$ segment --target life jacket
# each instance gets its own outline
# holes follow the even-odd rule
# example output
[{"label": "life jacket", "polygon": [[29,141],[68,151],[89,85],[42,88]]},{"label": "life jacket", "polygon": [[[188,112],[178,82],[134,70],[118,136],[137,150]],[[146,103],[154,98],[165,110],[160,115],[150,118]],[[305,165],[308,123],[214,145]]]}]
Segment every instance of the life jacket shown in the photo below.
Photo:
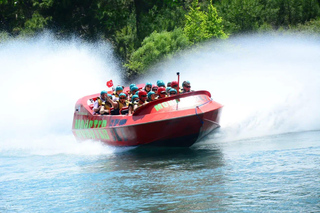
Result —
[{"label": "life jacket", "polygon": [[114,102],[115,101],[119,101],[119,95],[115,92],[117,91],[115,91],[112,96],[114,97],[112,98]]},{"label": "life jacket", "polygon": [[[111,110],[109,109],[113,106],[108,102],[105,102],[105,105],[104,104],[105,109]],[[102,102],[103,102],[105,101],[101,101],[103,100],[99,97],[97,97],[97,99],[99,106],[102,106]]]},{"label": "life jacket", "polygon": [[118,108],[113,110],[112,114],[115,115],[119,115],[120,114],[120,110],[124,107],[126,107],[128,104],[126,100],[124,104],[123,104],[119,101],[117,101],[118,105]]}]

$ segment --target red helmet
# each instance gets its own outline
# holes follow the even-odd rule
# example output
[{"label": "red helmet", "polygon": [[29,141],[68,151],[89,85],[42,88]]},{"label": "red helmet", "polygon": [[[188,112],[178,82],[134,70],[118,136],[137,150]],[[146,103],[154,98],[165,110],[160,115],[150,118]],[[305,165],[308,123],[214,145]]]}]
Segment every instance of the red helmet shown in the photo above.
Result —
[{"label": "red helmet", "polygon": [[138,94],[140,100],[142,96],[146,97],[147,95],[146,91],[142,90],[140,90]]},{"label": "red helmet", "polygon": [[171,84],[172,89],[174,86],[178,86],[178,82],[176,81],[172,81]]},{"label": "red helmet", "polygon": [[163,87],[159,87],[157,93],[159,96],[161,93],[162,92],[166,92],[166,89]]}]

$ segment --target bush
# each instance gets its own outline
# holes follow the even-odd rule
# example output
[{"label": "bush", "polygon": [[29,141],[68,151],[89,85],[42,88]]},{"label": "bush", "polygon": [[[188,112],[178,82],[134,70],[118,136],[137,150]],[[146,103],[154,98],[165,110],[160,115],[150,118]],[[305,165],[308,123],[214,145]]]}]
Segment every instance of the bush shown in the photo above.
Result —
[{"label": "bush", "polygon": [[145,38],[142,43],[142,46],[133,53],[129,61],[130,62],[124,65],[129,69],[128,72],[128,76],[145,73],[146,69],[155,63],[160,61],[161,59],[169,57],[175,53],[189,46],[190,44],[189,40],[184,34],[181,28],[178,28],[171,32],[164,31],[160,33],[154,32],[148,37]]}]

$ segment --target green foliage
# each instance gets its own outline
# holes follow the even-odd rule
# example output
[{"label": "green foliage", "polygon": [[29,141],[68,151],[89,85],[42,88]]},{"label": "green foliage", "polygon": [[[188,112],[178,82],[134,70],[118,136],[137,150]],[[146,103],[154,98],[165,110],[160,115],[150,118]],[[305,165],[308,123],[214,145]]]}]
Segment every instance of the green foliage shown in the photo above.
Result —
[{"label": "green foliage", "polygon": [[160,33],[154,32],[148,37],[146,37],[142,43],[142,46],[133,53],[129,61],[130,62],[124,65],[129,69],[128,76],[144,73],[150,66],[162,59],[170,57],[175,53],[189,46],[190,44],[188,39],[183,33],[182,28],[178,28],[171,32],[164,31]]},{"label": "green foliage", "polygon": [[32,16],[32,18],[26,21],[24,25],[24,27],[21,31],[21,34],[28,35],[32,35],[43,30],[47,26],[48,20],[49,22],[52,18],[53,17],[49,17],[45,18],[37,12],[35,12]]},{"label": "green foliage", "polygon": [[320,0],[216,0],[213,5],[211,0],[83,0],[79,1],[75,0],[28,0],[18,1],[0,0],[0,41],[20,36],[31,36],[48,28],[59,38],[70,36],[76,36],[88,41],[95,41],[101,39],[108,40],[113,46],[116,53],[128,69],[128,76],[144,72],[153,64],[164,58],[168,58],[179,50],[212,38],[227,38],[229,34],[235,34],[251,32],[272,32],[278,34],[289,32],[319,33]]},{"label": "green foliage", "polygon": [[247,0],[220,0],[216,5],[218,11],[221,15],[223,19],[223,23],[226,27],[227,32],[232,33],[241,33],[254,32],[261,29],[262,25],[268,24],[270,26],[275,29],[282,27],[283,28],[290,28],[290,26],[294,26],[300,23],[304,23],[319,16],[319,5],[317,0]]},{"label": "green foliage", "polygon": [[8,33],[6,32],[0,32],[0,43],[6,41],[10,39],[10,37]]},{"label": "green foliage", "polygon": [[304,24],[299,24],[291,30],[294,32],[298,32],[306,34],[320,35],[320,18],[317,18],[319,19],[309,21]]},{"label": "green foliage", "polygon": [[184,32],[191,42],[196,43],[207,40],[211,38],[228,38],[227,34],[224,33],[222,23],[221,25],[222,20],[221,17],[218,17],[217,10],[213,6],[211,0],[208,6],[208,12],[202,11],[198,5],[198,0],[194,0],[191,7],[189,12],[186,16],[186,23],[184,28]]}]

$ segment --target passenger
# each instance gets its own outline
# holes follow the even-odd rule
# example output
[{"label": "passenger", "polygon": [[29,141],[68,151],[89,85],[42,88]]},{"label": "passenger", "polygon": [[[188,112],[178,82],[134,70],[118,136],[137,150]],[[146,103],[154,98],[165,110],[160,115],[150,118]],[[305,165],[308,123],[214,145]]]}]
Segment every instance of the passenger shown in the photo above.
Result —
[{"label": "passenger", "polygon": [[115,101],[119,101],[119,94],[123,92],[123,87],[121,86],[117,86],[115,92],[114,91],[112,98],[113,96],[112,100]]},{"label": "passenger", "polygon": [[170,90],[170,96],[176,95],[177,94],[177,90],[173,88],[171,89]]},{"label": "passenger", "polygon": [[157,93],[158,88],[159,87],[155,85],[152,87],[152,91],[156,93]]},{"label": "passenger", "polygon": [[148,100],[146,101],[151,102],[153,101],[156,100],[156,95],[154,94],[157,94],[153,91],[151,91],[147,94]]},{"label": "passenger", "polygon": [[[100,113],[101,115],[105,114],[106,115],[110,114],[110,109],[112,108],[112,104],[108,101],[106,99],[106,102],[102,102],[101,108],[100,109]],[[111,98],[112,98],[112,95],[111,94],[107,94],[108,97]]]},{"label": "passenger", "polygon": [[190,82],[188,81],[184,81],[182,84],[183,90],[182,88],[181,93],[193,92],[192,91],[194,90],[190,90],[191,86],[190,87]]},{"label": "passenger", "polygon": [[157,86],[159,87],[163,86],[161,87],[166,87],[165,84],[162,80],[158,80],[157,82]]},{"label": "passenger", "polygon": [[177,81],[172,81],[171,86],[171,87],[177,91],[180,91],[179,85]]},{"label": "passenger", "polygon": [[131,93],[133,85],[134,86],[136,86],[136,84],[130,84],[129,89],[129,96],[130,96],[134,95]]},{"label": "passenger", "polygon": [[146,83],[145,87],[144,88],[144,89],[146,92],[147,93],[151,91],[152,85],[150,82]]},{"label": "passenger", "polygon": [[108,95],[107,91],[103,90],[102,92],[101,90],[100,97],[97,97],[96,101],[94,103],[93,110],[94,114],[99,114],[101,109],[102,103],[105,103],[107,100],[107,93]]},{"label": "passenger", "polygon": [[139,96],[137,95],[133,95],[131,101],[130,103],[129,101],[128,114],[128,115],[132,115],[134,111],[134,105],[136,105],[139,100]]},{"label": "passenger", "polygon": [[171,87],[171,82],[170,80],[167,84],[167,87]]},{"label": "passenger", "polygon": [[127,99],[127,97],[125,93],[120,93],[119,96],[119,100],[117,101],[112,101],[108,96],[107,98],[108,100],[112,105],[114,109],[115,110],[111,113],[114,115],[118,115],[120,114],[120,110],[124,107],[128,106]]},{"label": "passenger", "polygon": [[170,94],[170,90],[173,89],[171,87],[167,87],[166,90],[167,96],[171,95]]},{"label": "passenger", "polygon": [[139,93],[139,100],[135,106],[134,104],[134,111],[136,111],[136,109],[143,105],[147,103],[146,101],[147,97],[147,93],[143,90],[140,90]]},{"label": "passenger", "polygon": [[158,94],[158,99],[163,98],[165,98],[167,96],[166,93],[167,95],[166,90],[164,87],[159,87],[157,92]]},{"label": "passenger", "polygon": [[131,94],[130,99],[132,96],[133,95],[137,93],[135,92],[139,91],[139,88],[136,86],[132,86],[130,92],[131,90]]},{"label": "passenger", "polygon": [[130,88],[129,86],[131,92],[131,88],[134,86],[136,86],[136,84],[130,84]]}]

